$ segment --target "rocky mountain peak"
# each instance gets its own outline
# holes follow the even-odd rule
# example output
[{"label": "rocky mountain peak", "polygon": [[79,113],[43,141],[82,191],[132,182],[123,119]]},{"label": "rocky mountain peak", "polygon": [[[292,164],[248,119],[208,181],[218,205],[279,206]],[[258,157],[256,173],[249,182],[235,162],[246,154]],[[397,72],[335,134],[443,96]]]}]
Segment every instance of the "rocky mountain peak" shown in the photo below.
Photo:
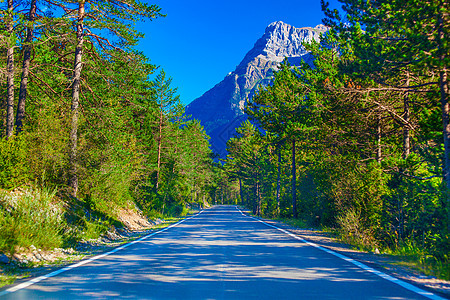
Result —
[{"label": "rocky mountain peak", "polygon": [[238,67],[251,61],[257,57],[262,56],[271,61],[279,63],[286,57],[301,57],[307,53],[303,46],[303,43],[312,41],[313,39],[318,40],[321,33],[327,32],[327,28],[321,24],[314,28],[308,27],[297,28],[281,21],[277,21],[268,25],[263,36],[259,39],[257,41],[254,46],[247,54]]},{"label": "rocky mountain peak", "polygon": [[211,137],[211,142],[215,151],[223,156],[226,141],[234,134],[236,128],[246,117],[243,112],[247,99],[252,98],[259,86],[267,86],[270,82],[273,72],[286,57],[292,65],[299,65],[302,59],[309,63],[313,60],[311,56],[305,49],[302,43],[307,43],[313,40],[319,40],[320,34],[326,32],[327,28],[323,25],[319,25],[313,28],[309,27],[297,28],[278,20],[268,25],[262,37],[258,39],[254,45],[234,71],[229,73],[221,82],[186,107],[186,114],[201,121],[206,131]]}]

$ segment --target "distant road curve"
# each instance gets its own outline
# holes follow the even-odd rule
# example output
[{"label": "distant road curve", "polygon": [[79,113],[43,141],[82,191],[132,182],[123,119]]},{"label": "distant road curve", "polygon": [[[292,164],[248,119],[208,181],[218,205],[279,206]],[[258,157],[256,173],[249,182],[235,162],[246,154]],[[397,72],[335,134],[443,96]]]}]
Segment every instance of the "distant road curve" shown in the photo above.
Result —
[{"label": "distant road curve", "polygon": [[51,273],[13,286],[0,292],[0,299],[208,299],[444,299],[438,296],[380,272],[335,252],[309,242],[289,232],[244,214],[236,206],[215,206],[169,227],[103,254]]}]

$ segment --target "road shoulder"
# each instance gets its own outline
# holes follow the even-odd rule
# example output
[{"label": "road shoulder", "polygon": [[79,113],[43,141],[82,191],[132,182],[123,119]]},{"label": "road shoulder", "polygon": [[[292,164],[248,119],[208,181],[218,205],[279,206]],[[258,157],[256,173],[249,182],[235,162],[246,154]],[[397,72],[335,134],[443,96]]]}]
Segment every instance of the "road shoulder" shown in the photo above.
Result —
[{"label": "road shoulder", "polygon": [[368,266],[400,279],[416,286],[422,289],[427,290],[443,297],[450,299],[450,281],[441,280],[431,276],[427,276],[411,268],[397,264],[401,261],[398,257],[391,255],[370,253],[356,250],[349,245],[341,243],[327,233],[319,230],[297,228],[281,222],[273,220],[258,218],[269,224],[286,230],[306,240],[339,253],[362,263]]}]

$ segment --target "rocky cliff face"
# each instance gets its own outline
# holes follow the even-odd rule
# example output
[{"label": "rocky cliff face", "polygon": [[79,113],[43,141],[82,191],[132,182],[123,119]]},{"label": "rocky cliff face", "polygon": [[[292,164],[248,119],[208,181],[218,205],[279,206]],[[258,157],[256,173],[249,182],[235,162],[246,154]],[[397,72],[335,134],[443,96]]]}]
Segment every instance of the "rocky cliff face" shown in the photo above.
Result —
[{"label": "rocky cliff face", "polygon": [[270,82],[273,72],[286,56],[292,65],[298,65],[302,59],[309,63],[312,59],[303,46],[303,42],[309,42],[314,39],[318,40],[321,34],[327,30],[325,26],[319,25],[314,28],[306,27],[300,29],[279,21],[271,24],[267,27],[263,36],[254,45],[234,71],[229,73],[223,80],[203,95],[186,106],[186,114],[200,120],[206,131],[211,137],[211,143],[214,151],[223,157],[226,155],[225,151],[226,141],[235,134],[235,130],[246,118],[243,111],[247,100],[254,95],[259,85],[267,86]]}]

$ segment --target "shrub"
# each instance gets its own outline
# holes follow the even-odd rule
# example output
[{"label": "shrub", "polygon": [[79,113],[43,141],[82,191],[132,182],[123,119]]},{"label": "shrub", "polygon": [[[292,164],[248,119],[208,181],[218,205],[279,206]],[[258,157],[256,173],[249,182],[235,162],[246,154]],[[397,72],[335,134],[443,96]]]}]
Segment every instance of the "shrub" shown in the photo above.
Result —
[{"label": "shrub", "polygon": [[25,149],[27,148],[25,141],[23,137],[17,137],[13,136],[8,139],[4,138],[0,138],[0,188],[4,188],[9,189],[16,187],[20,185],[25,181],[27,177],[25,169],[25,160],[27,156]]},{"label": "shrub", "polygon": [[340,228],[340,237],[344,242],[355,246],[363,250],[374,250],[377,246],[376,240],[374,238],[372,233],[367,229],[363,228],[360,219],[360,215],[355,209],[350,209],[337,217],[337,222]]},{"label": "shrub", "polygon": [[55,191],[50,191],[44,188],[42,189],[28,187],[19,192],[8,192],[2,191],[0,194],[0,250],[12,254],[16,251],[17,247],[29,247],[33,245],[39,248],[48,249],[61,246],[63,241],[63,236],[66,225],[63,217],[64,213],[64,209],[61,202],[55,196]]},{"label": "shrub", "polygon": [[92,239],[96,239],[107,232],[111,226],[108,220],[104,221],[100,220],[85,220],[84,225],[84,229],[81,235],[81,237],[85,239],[86,240]]},{"label": "shrub", "polygon": [[174,204],[169,208],[168,213],[170,216],[179,217],[182,215],[184,208],[184,206],[180,204]]}]

